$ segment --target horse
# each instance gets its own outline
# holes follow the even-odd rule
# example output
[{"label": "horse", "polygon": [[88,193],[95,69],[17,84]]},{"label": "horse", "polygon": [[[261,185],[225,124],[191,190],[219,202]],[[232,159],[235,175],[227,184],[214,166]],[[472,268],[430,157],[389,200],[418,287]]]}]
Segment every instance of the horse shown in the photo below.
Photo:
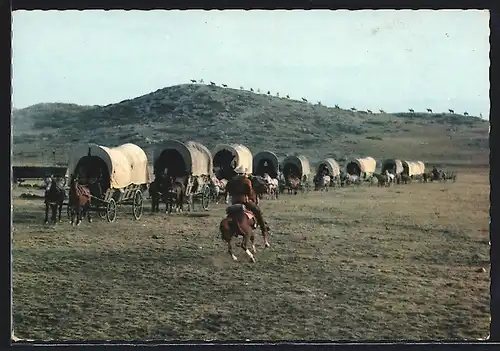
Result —
[{"label": "horse", "polygon": [[394,174],[390,172],[388,171],[390,170],[385,170],[385,174],[388,178],[388,186],[389,186],[393,183],[395,182],[395,178],[396,178],[395,174]]},{"label": "horse", "polygon": [[176,212],[183,212],[183,206],[185,202],[185,186],[183,182],[171,176],[168,176],[166,182],[165,191],[166,213],[171,214],[174,208]]},{"label": "horse", "polygon": [[270,199],[274,198],[278,200],[278,189],[279,183],[278,179],[275,179],[271,177],[268,173],[264,173],[263,178],[266,181],[267,185],[267,195],[268,193]]},{"label": "horse", "polygon": [[407,184],[411,183],[411,177],[407,174],[402,173],[400,178],[400,182],[404,184]]},{"label": "horse", "polygon": [[355,174],[343,173],[343,174],[341,177],[341,186],[346,185],[356,184],[357,185],[361,185],[361,181],[362,181],[360,176]]},{"label": "horse", "polygon": [[374,173],[373,172],[372,177],[375,177],[377,180],[377,186],[380,187],[384,186],[386,187],[390,185],[389,180],[390,182],[388,175],[386,174],[382,174]]},{"label": "horse", "polygon": [[[245,252],[249,258],[251,263],[256,263],[254,254],[256,254],[255,241],[255,236],[253,231],[257,228],[257,223],[253,213],[242,204],[234,204],[236,205],[231,205],[226,208],[226,216],[220,223],[219,229],[220,231],[221,239],[228,244],[228,252],[234,261],[237,261],[237,257],[234,254],[232,248],[232,239],[241,235],[243,237],[240,246]],[[265,246],[266,248],[270,247],[269,241],[268,237],[264,237]],[[266,231],[269,233],[270,229],[266,221]]]},{"label": "horse", "polygon": [[[89,223],[93,221],[90,214],[90,204],[91,196],[90,192],[88,188],[78,183],[78,179],[72,176],[70,182],[69,199],[68,204],[70,212],[70,221],[71,225],[80,225],[83,217],[86,212]],[[74,220],[76,215],[76,221]]]},{"label": "horse", "polygon": [[261,199],[262,198],[264,194],[268,194],[268,186],[267,182],[263,177],[259,176],[255,176],[251,177],[252,188],[255,195],[256,204],[258,205],[259,203],[259,199]]},{"label": "horse", "polygon": [[211,179],[210,183],[211,191],[215,200],[215,203],[218,204],[221,199],[222,198],[225,202],[227,205],[228,201],[228,194],[226,190],[226,188],[228,181],[225,179],[217,179],[214,175]]},{"label": "horse", "polygon": [[315,186],[315,190],[317,191],[319,190],[324,191],[328,191],[328,187],[329,187],[331,182],[331,178],[329,175],[325,174],[319,174],[317,175],[316,175],[314,180]]},{"label": "horse", "polygon": [[[45,190],[44,198],[45,206],[45,224],[49,224],[48,216],[49,210],[49,206],[52,211],[51,219],[54,224],[58,221],[61,222],[61,214],[64,201],[67,197],[64,189],[57,184],[57,181],[51,178],[50,181]],[[58,213],[58,219],[57,216],[57,211]]]},{"label": "horse", "polygon": [[297,195],[299,187],[300,187],[301,183],[301,182],[300,178],[295,176],[292,174],[290,174],[286,179],[286,186],[288,189],[288,193],[290,196],[293,192],[294,195]]}]

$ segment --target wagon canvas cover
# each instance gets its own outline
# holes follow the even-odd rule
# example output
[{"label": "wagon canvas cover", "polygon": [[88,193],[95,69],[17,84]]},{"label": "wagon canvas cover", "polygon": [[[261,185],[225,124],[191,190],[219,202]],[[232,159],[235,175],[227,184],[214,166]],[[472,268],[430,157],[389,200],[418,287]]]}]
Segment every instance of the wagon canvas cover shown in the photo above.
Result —
[{"label": "wagon canvas cover", "polygon": [[253,173],[256,174],[260,171],[259,167],[263,160],[267,161],[269,165],[274,171],[277,175],[279,168],[279,160],[278,156],[274,153],[270,151],[262,151],[258,153],[253,157]]},{"label": "wagon canvas cover", "polygon": [[161,156],[164,151],[169,150],[176,150],[182,157],[185,163],[187,172],[192,172],[193,176],[209,175],[212,174],[213,166],[213,160],[210,151],[203,144],[193,141],[181,142],[174,140],[170,140],[162,143],[155,149],[153,158],[155,164]]},{"label": "wagon canvas cover", "polygon": [[337,162],[332,158],[326,158],[318,164],[317,169],[319,170],[322,166],[327,168],[330,174],[330,175],[335,177],[339,175],[340,173],[340,168]]},{"label": "wagon canvas cover", "polygon": [[395,166],[395,170],[396,174],[401,174],[399,173],[403,172],[403,165],[401,160],[397,159],[386,159],[388,160],[384,160],[382,166],[381,171],[383,172],[387,169],[391,168],[393,164]]},{"label": "wagon canvas cover", "polygon": [[253,156],[250,150],[245,146],[241,144],[221,144],[217,145],[213,152],[214,157],[219,151],[226,150],[231,152],[236,158],[236,168],[241,167],[245,168],[247,170],[247,174],[251,173],[253,169]]},{"label": "wagon canvas cover", "polygon": [[79,161],[86,156],[96,156],[102,159],[107,166],[110,177],[110,187],[116,189],[121,189],[133,184],[138,185],[150,183],[150,175],[148,167],[148,162],[146,153],[137,145],[131,143],[127,143],[119,146],[110,148],[95,144],[90,144],[82,145],[74,149],[70,156],[68,165],[67,176],[73,174],[76,170]]},{"label": "wagon canvas cover", "polygon": [[[298,156],[287,156],[283,161],[283,169],[287,168],[287,165],[290,164],[294,165],[298,168],[300,173],[300,177],[304,176],[309,177],[311,171],[310,166],[309,160],[304,156],[300,155]],[[285,176],[287,176],[286,173]]]},{"label": "wagon canvas cover", "polygon": [[376,171],[376,161],[374,158],[370,157],[365,157],[363,158],[358,158],[349,160],[346,165],[348,166],[350,163],[354,163],[358,166],[360,170],[366,174],[370,174]]},{"label": "wagon canvas cover", "polygon": [[423,174],[425,170],[425,168],[424,164],[420,161],[402,161],[404,168],[405,166],[408,170],[408,175],[410,176]]}]

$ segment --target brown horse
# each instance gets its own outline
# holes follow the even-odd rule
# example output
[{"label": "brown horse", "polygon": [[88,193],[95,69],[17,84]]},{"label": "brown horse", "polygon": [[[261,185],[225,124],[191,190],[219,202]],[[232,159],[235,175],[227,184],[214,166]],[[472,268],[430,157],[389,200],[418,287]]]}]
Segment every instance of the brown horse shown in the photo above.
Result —
[{"label": "brown horse", "polygon": [[[51,219],[54,224],[58,221],[61,222],[61,214],[64,201],[66,197],[66,193],[64,189],[58,186],[56,180],[51,179],[50,187],[46,190],[44,195],[45,209],[45,224],[48,224],[49,220],[48,221],[49,206],[52,211]],[[57,211],[58,213],[58,219],[57,216]]]},{"label": "brown horse", "polygon": [[[234,261],[237,261],[237,257],[234,254],[232,248],[232,239],[241,235],[243,237],[242,242],[240,245],[247,255],[252,263],[256,262],[254,255],[256,253],[255,242],[255,236],[253,232],[257,227],[257,222],[252,212],[247,209],[244,204],[235,204],[226,208],[227,217],[220,222],[220,231],[222,240],[226,241],[228,245],[228,252]],[[265,247],[270,247],[268,237],[264,237]],[[266,222],[266,231],[269,232],[269,227]],[[251,245],[252,253],[250,250],[250,244]]]},{"label": "brown horse", "polygon": [[297,195],[298,191],[298,190],[300,187],[301,182],[300,178],[295,176],[291,174],[291,175],[288,176],[286,180],[286,185],[288,189],[288,193],[289,195],[293,193],[295,195]]},{"label": "brown horse", "polygon": [[266,182],[262,177],[258,176],[253,176],[252,178],[251,176],[252,189],[250,193],[249,200],[253,202],[258,205],[259,205],[260,200],[268,191],[267,183]]},{"label": "brown horse", "polygon": [[386,187],[390,186],[389,177],[387,174],[383,174],[373,173],[372,176],[376,178],[378,182],[377,181],[377,186],[380,187],[384,186]]},{"label": "brown horse", "polygon": [[183,212],[183,206],[185,202],[185,187],[183,183],[177,180],[173,176],[167,177],[165,192],[166,212],[171,214],[174,208],[176,212]]},{"label": "brown horse", "polygon": [[[76,177],[71,177],[70,185],[69,198],[68,204],[70,211],[70,221],[71,225],[80,225],[83,217],[86,212],[88,220],[91,224],[92,220],[90,213],[90,204],[91,196],[90,192],[88,188],[82,185],[78,184],[78,181]],[[76,221],[74,220],[76,215]]]}]

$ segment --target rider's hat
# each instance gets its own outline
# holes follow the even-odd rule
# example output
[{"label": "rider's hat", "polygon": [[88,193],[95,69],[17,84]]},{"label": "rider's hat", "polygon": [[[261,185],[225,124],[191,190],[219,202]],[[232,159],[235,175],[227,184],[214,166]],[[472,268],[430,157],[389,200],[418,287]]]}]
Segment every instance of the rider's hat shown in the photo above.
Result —
[{"label": "rider's hat", "polygon": [[234,171],[238,174],[246,174],[246,170],[247,171],[245,167],[241,166],[237,166],[239,167],[236,167]]}]

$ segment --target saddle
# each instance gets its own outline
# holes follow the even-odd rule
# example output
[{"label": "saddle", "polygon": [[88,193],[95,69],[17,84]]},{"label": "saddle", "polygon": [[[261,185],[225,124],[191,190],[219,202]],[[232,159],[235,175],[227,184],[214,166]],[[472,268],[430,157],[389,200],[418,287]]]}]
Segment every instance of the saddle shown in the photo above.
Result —
[{"label": "saddle", "polygon": [[[249,220],[251,220],[255,218],[255,217],[252,211],[248,210],[244,204],[235,204],[228,206],[226,209],[226,213],[228,217],[231,217],[232,215],[239,214],[242,212],[246,215]],[[256,227],[256,223],[254,223],[254,227]]]}]

